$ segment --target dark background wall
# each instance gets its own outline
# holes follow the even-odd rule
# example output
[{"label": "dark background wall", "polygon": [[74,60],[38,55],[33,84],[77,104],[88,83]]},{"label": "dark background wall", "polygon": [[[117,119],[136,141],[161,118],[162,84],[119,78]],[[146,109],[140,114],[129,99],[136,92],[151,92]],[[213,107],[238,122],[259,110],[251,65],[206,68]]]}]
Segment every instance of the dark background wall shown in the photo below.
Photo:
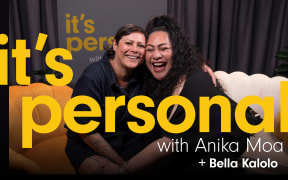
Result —
[{"label": "dark background wall", "polygon": [[274,76],[274,70],[276,66],[284,62],[274,58],[278,51],[288,51],[288,0],[168,0],[168,14],[173,15],[181,25],[186,34],[191,38],[191,42],[198,47],[201,54],[207,59],[214,70],[223,70],[229,73],[235,71],[242,71],[248,74],[261,73],[265,74],[269,76]]},{"label": "dark background wall", "polygon": [[[147,22],[152,16],[166,14],[173,16],[179,23],[183,30],[191,39],[191,43],[199,48],[199,52],[207,59],[214,71],[221,70],[230,73],[234,71],[242,71],[248,74],[261,73],[274,77],[274,68],[283,62],[275,58],[275,54],[279,51],[288,51],[288,0],[156,0],[39,0],[9,0],[9,49],[15,48],[17,39],[27,39],[27,48],[31,48],[31,58],[27,59],[27,75],[31,77],[31,83],[46,80],[33,72],[40,70],[48,70],[45,61],[45,56],[48,51],[54,48],[61,47],[71,50],[73,57],[73,61],[60,61],[68,65],[73,69],[74,74],[73,81],[69,84],[72,88],[85,67],[91,63],[99,60],[104,53],[103,47],[109,44],[118,28],[124,24],[133,23],[144,27]],[[34,49],[39,32],[49,34],[44,50],[40,52]],[[9,85],[18,84],[15,80],[16,60],[9,55]]]}]

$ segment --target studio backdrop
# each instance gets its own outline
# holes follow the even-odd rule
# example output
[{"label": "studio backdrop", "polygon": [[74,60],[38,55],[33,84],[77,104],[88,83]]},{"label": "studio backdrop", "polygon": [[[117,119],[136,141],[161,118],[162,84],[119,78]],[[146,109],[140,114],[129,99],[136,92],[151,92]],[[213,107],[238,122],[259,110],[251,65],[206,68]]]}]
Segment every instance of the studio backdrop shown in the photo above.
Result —
[{"label": "studio backdrop", "polygon": [[196,45],[199,49],[200,53],[209,61],[214,70],[223,70],[227,72],[242,71],[248,74],[258,73],[262,73],[270,76],[274,76],[274,69],[279,62],[275,57],[277,51],[288,51],[288,0],[168,0],[168,14],[175,17],[191,40],[192,44]]},{"label": "studio backdrop", "polygon": [[[156,0],[58,0],[9,0],[9,49],[15,48],[17,39],[27,39],[27,48],[31,48],[31,58],[27,59],[27,75],[31,77],[31,83],[46,80],[36,71],[47,70],[44,58],[48,50],[59,47],[71,50],[73,61],[64,61],[59,57],[58,61],[67,64],[72,68],[74,75],[69,86],[73,87],[82,72],[89,64],[99,61],[104,53],[104,47],[111,44],[113,37],[120,26],[131,23],[144,27],[151,17],[166,14],[173,16],[179,23],[185,32],[190,38],[192,44],[198,47],[200,53],[207,59],[213,70],[222,70],[227,72],[242,71],[248,74],[262,73],[273,77],[275,67],[280,63],[274,56],[279,51],[288,51],[288,0]],[[42,52],[34,50],[39,32],[48,34],[48,39]],[[16,60],[9,55],[9,85],[16,84],[15,77]]]},{"label": "studio backdrop", "polygon": [[[9,6],[9,49],[14,49],[16,46],[16,39],[27,39],[27,48],[31,49],[31,58],[27,60],[27,76],[31,76],[31,83],[41,81],[45,81],[44,76],[40,75],[36,72],[50,70],[46,67],[45,60],[45,54],[50,50],[58,47],[67,49],[71,51],[73,57],[73,61],[63,61],[60,56],[58,61],[68,65],[73,69],[73,78],[69,86],[73,87],[84,69],[90,64],[99,61],[104,53],[104,47],[110,45],[116,32],[122,25],[129,24],[135,24],[144,27],[151,17],[167,13],[167,0],[110,0],[11,0]],[[9,63],[9,85],[16,84],[16,60],[10,56]],[[44,33],[48,35],[47,41],[42,52],[34,50],[39,33]]]}]

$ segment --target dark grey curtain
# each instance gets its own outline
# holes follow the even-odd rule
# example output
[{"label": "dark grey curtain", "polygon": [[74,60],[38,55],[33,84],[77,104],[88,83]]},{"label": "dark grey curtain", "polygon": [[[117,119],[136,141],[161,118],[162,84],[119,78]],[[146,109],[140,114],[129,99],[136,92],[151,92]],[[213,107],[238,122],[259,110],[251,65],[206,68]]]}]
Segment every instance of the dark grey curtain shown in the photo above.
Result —
[{"label": "dark grey curtain", "polygon": [[193,44],[197,46],[200,52],[208,61],[214,70],[223,70],[227,72],[242,71],[249,74],[256,73],[262,73],[270,76],[274,76],[274,69],[279,62],[275,57],[277,51],[288,50],[288,0],[168,0],[168,14],[175,17],[182,27],[184,31],[190,38]]},{"label": "dark grey curtain", "polygon": [[[9,0],[9,49],[16,48],[16,39],[25,39],[27,43],[26,45],[27,49],[31,49],[31,58],[27,59],[27,75],[31,77],[31,83],[40,81],[44,81],[42,77],[33,73],[35,71],[42,70],[46,70],[45,60],[45,56],[48,51],[54,48],[59,47],[58,34],[57,7],[57,0]],[[9,55],[9,85],[16,84],[16,61]],[[44,33],[48,35],[47,42],[46,40],[45,46],[42,52],[35,50],[35,48],[39,32],[40,33]]]}]

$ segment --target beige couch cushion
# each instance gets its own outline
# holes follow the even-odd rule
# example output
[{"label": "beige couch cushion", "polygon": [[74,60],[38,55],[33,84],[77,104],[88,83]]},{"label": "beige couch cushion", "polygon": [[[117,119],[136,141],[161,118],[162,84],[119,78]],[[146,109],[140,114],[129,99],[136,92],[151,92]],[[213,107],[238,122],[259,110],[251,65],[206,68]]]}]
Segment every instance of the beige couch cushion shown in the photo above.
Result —
[{"label": "beige couch cushion", "polygon": [[[215,71],[215,75],[227,95],[237,102],[247,96],[254,95],[258,96],[262,98],[270,96],[274,97],[274,106],[275,128],[279,128],[279,118],[281,118],[276,116],[280,111],[280,81],[288,81],[288,78],[283,77],[279,76],[273,77],[269,77],[263,74],[258,74],[248,75],[242,72],[237,71],[229,74],[223,71]],[[247,157],[253,159],[267,160],[269,158],[278,162],[279,166],[276,170],[271,168],[267,171],[271,171],[277,173],[288,172],[288,155],[287,138],[287,133],[283,134],[278,132],[276,134],[270,133],[266,133],[263,130],[250,137],[251,144],[255,145],[259,140],[263,143],[267,143],[265,147],[267,148],[270,144],[274,145],[283,142],[286,146],[283,145],[283,152],[277,152],[272,150],[271,152],[264,152],[262,149],[260,153],[258,150],[252,151],[247,152],[247,150],[243,153],[242,157]],[[262,108],[258,105],[253,105],[249,106],[262,116],[263,119],[264,113]],[[251,169],[249,170],[253,171],[256,169]],[[284,142],[286,139],[286,143]]]}]

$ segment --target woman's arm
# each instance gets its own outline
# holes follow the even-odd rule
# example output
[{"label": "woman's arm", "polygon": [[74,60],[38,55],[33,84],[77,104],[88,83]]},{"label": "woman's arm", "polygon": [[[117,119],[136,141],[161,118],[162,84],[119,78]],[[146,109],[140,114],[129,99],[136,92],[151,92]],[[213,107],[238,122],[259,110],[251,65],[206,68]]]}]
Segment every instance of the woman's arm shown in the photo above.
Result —
[{"label": "woman's arm", "polygon": [[78,171],[79,171],[80,174],[119,174],[120,172],[120,166],[114,163],[103,156],[93,155],[84,160],[81,164]]},{"label": "woman's arm", "polygon": [[128,173],[135,173],[139,172],[152,165],[156,163],[163,158],[168,156],[168,155],[172,154],[171,147],[166,153],[166,150],[161,152],[159,148],[159,146],[162,146],[165,142],[167,146],[170,142],[172,146],[172,141],[170,138],[166,137],[163,137],[153,142],[147,146],[141,151],[136,155],[128,161],[126,166]]},{"label": "woman's arm", "polygon": [[[136,155],[128,161],[127,167],[129,173],[136,173],[146,168],[151,165],[156,163],[163,158],[164,158],[172,154],[172,148],[170,148],[166,151],[161,152],[159,148],[165,143],[168,146],[170,142],[171,147],[173,145],[172,143],[173,141],[169,138],[165,136],[153,142]],[[186,76],[185,76],[181,78],[181,79],[174,90],[173,91],[172,95],[179,95],[181,92],[186,81]],[[171,114],[170,112],[169,121],[171,119],[177,108],[177,103],[173,108]]]},{"label": "woman's arm", "polygon": [[202,69],[203,71],[208,73],[212,80],[215,87],[216,87],[217,84],[215,75],[214,74],[212,69],[206,64],[205,63],[202,67]]},{"label": "woman's arm", "polygon": [[80,134],[80,136],[87,145],[92,149],[100,156],[102,156],[115,163],[119,165],[119,166],[123,166],[123,165],[125,162],[111,146],[107,142],[99,133],[95,133],[97,134]]},{"label": "woman's arm", "polygon": [[[120,156],[118,154],[102,136],[101,134],[96,131],[95,131],[90,134],[79,134],[83,141],[99,156],[101,156],[114,163],[120,165],[122,165],[124,162]],[[100,104],[102,104],[104,101],[105,96],[104,95],[102,84],[103,79],[100,78],[100,76],[93,76],[93,79],[89,76],[84,73],[79,79],[76,84],[73,93],[73,97],[77,96],[82,95],[88,96],[92,98]],[[90,117],[77,117],[76,120],[79,124],[84,124],[90,121],[91,119]],[[80,111],[90,111],[90,108],[87,106],[82,104],[78,106],[77,106],[75,110]],[[101,122],[103,119],[99,118],[97,119],[92,119]]]}]

